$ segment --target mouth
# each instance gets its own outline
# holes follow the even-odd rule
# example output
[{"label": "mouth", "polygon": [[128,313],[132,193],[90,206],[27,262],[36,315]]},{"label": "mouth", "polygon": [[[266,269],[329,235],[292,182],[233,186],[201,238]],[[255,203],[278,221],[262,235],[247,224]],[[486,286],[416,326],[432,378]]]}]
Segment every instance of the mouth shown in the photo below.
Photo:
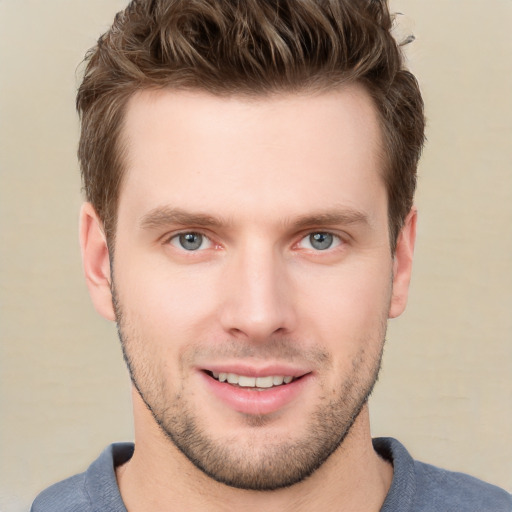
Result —
[{"label": "mouth", "polygon": [[205,373],[212,378],[221,383],[227,383],[236,387],[253,389],[257,391],[263,391],[273,388],[285,386],[305,376],[277,375],[259,376],[259,377],[235,374],[236,373],[218,372],[204,370]]},{"label": "mouth", "polygon": [[278,364],[261,368],[239,363],[198,369],[209,393],[218,400],[232,410],[247,415],[262,415],[271,414],[300,403],[300,396],[311,388],[311,384],[314,380],[313,372],[306,368],[300,369]]}]

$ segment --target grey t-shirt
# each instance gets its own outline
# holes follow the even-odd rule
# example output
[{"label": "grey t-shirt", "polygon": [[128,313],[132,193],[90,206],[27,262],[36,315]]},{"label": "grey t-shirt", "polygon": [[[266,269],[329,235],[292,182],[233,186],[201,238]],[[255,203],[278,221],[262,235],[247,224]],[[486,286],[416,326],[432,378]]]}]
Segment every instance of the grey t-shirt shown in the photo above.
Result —
[{"label": "grey t-shirt", "polygon": [[[403,445],[393,438],[378,438],[373,441],[375,450],[385,459],[390,461],[394,467],[394,474],[391,487],[380,512],[512,512],[512,495],[501,489],[464,474],[447,471],[413,460]],[[72,477],[54,485],[42,492],[34,501],[31,512],[126,512],[117,484],[114,468],[130,459],[133,453],[134,445],[130,443],[119,443],[111,445],[104,450],[97,460],[93,462],[86,472]]]}]

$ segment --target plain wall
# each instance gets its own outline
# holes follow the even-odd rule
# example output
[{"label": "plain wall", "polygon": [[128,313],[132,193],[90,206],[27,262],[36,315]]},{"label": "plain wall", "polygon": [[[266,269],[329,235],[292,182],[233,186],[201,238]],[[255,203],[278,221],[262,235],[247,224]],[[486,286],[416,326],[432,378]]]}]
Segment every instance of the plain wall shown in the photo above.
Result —
[{"label": "plain wall", "polygon": [[[400,18],[402,34],[413,31],[417,40],[407,48],[408,59],[422,86],[428,118],[428,142],[421,165],[417,202],[420,212],[418,241],[409,308],[402,318],[391,322],[381,378],[371,402],[374,435],[391,435],[403,441],[416,458],[454,470],[461,470],[512,490],[512,100],[512,2],[507,0],[395,0],[391,7],[408,15]],[[133,439],[129,384],[114,328],[92,310],[82,276],[77,234],[78,211],[81,201],[79,173],[76,158],[78,127],[73,101],[79,78],[76,69],[85,52],[108,27],[115,12],[126,4],[120,0],[0,0],[0,437],[0,512],[26,511],[37,492],[53,482],[85,469],[108,442]]]}]

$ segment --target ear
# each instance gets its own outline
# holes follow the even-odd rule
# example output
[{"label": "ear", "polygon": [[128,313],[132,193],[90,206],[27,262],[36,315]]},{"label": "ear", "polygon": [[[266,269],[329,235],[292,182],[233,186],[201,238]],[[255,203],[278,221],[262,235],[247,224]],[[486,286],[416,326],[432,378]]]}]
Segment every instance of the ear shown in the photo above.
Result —
[{"label": "ear", "polygon": [[407,303],[409,286],[411,277],[413,255],[416,236],[417,208],[413,207],[406,218],[403,226],[398,236],[393,266],[393,285],[391,302],[388,317],[393,318],[398,317],[405,309]]},{"label": "ear", "polygon": [[80,242],[83,266],[86,279],[86,283],[94,306],[98,313],[108,320],[115,321],[115,315],[112,298],[111,287],[110,261],[107,243],[103,228],[103,225],[91,203],[84,203],[81,209],[80,216]]}]

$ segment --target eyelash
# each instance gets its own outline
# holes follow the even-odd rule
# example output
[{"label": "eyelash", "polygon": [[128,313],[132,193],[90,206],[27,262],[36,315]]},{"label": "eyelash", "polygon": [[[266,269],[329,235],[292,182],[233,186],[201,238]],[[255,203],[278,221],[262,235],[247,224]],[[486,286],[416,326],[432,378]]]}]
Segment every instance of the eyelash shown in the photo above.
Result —
[{"label": "eyelash", "polygon": [[[190,253],[199,252],[209,249],[215,244],[211,238],[201,231],[190,230],[173,234],[172,236],[166,239],[166,244],[169,244],[180,250]],[[310,246],[303,249],[317,253],[330,252],[346,242],[344,240],[341,236],[329,231],[317,230],[313,231],[310,231],[302,235],[298,242],[294,243],[294,247],[298,246],[305,241]],[[201,237],[201,241],[199,246],[195,248],[186,249],[180,241],[180,238],[187,235],[193,235]],[[328,238],[331,237],[331,244],[322,249],[313,247],[313,238],[316,235],[321,235]],[[321,244],[324,240],[319,237],[316,237],[315,243]],[[209,244],[208,247],[201,249],[200,248],[206,240]]]},{"label": "eyelash", "polygon": [[[180,244],[180,237],[188,235],[193,235],[201,237],[201,242],[200,247],[205,240],[209,242],[210,246],[213,242],[210,237],[205,234],[198,231],[184,231],[179,233],[174,234],[169,238],[167,239],[167,243],[179,249],[183,250],[187,252],[201,252],[196,249],[187,249]],[[176,240],[176,244],[172,243]],[[178,243],[182,247],[178,247]],[[206,249],[201,249],[204,250]]]},{"label": "eyelash", "polygon": [[[310,247],[305,249],[312,250],[319,253],[332,250],[339,246],[343,244],[343,239],[338,235],[334,233],[327,231],[310,231],[301,238],[297,244],[298,245],[305,241],[308,242]],[[323,237],[331,238],[331,243],[326,247],[322,249],[316,248],[313,245],[313,237],[316,238],[315,242],[320,244],[324,241],[319,238],[321,237],[316,237],[316,235],[320,235]]]}]

